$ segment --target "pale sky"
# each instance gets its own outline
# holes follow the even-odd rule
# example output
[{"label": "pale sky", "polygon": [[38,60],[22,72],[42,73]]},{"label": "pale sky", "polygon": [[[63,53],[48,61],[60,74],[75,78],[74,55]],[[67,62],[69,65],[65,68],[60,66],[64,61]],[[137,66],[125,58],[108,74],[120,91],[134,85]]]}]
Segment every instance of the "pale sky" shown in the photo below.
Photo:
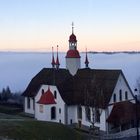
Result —
[{"label": "pale sky", "polygon": [[136,51],[140,51],[140,0],[0,0],[0,51],[51,51],[52,46],[56,48],[57,45],[59,45],[59,51],[68,51],[68,40],[71,33],[71,23],[74,22],[74,32],[77,37],[78,43],[78,51],[85,51],[85,47],[90,51],[128,51],[132,50]]}]

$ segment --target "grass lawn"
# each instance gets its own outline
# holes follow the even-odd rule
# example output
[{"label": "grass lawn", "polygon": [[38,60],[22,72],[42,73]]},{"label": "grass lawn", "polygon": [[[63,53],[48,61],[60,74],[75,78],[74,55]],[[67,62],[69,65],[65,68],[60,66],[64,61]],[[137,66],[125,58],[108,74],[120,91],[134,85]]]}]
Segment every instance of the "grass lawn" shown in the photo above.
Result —
[{"label": "grass lawn", "polygon": [[8,136],[8,138],[12,138],[16,140],[83,140],[83,136],[76,132],[75,130],[71,129],[68,127],[61,124],[45,122],[41,121],[29,120],[22,120],[18,121],[12,120],[4,121],[6,120],[1,120],[0,123],[0,136],[4,136],[4,137]]},{"label": "grass lawn", "polygon": [[0,112],[3,112],[1,113],[0,114],[0,139],[2,135],[2,137],[6,137],[11,138],[15,140],[84,140],[83,135],[73,129],[70,128],[62,124],[56,123],[45,122],[41,121],[37,121],[31,118],[25,117],[22,115],[21,117],[21,114],[16,108],[3,106],[0,105]]}]

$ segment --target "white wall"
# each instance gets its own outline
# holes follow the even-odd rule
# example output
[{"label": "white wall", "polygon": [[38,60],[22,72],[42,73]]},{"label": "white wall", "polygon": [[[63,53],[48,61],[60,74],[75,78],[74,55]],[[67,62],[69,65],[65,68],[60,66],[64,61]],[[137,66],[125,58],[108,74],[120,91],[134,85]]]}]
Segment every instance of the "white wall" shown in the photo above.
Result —
[{"label": "white wall", "polygon": [[[106,131],[106,114],[105,114],[105,110],[102,110],[101,115],[100,115],[100,123],[97,124],[100,127],[100,130],[102,130],[102,131]],[[95,125],[96,125],[96,124]]]},{"label": "white wall", "polygon": [[80,58],[66,58],[66,67],[72,75],[75,75],[78,69],[81,68]]},{"label": "white wall", "polygon": [[[34,108],[33,110],[33,103],[34,105],[33,100],[33,98],[29,97],[26,97],[24,99],[24,111],[25,113],[34,114],[35,112]],[[30,108],[27,107],[27,102],[28,98],[30,99]]]},{"label": "white wall", "polygon": [[[59,122],[60,119],[62,123],[65,123],[65,104],[62,98],[61,97],[59,92],[56,86],[54,86],[50,85],[50,89],[53,94],[54,94],[54,90],[55,92],[56,90],[57,96],[56,100],[55,98],[56,104],[47,105],[43,105],[44,109],[44,112],[42,113],[39,112],[39,105],[41,105],[37,103],[39,100],[42,94],[42,89],[44,89],[45,93],[48,89],[48,85],[42,85],[39,90],[36,97],[35,98],[35,109],[36,107],[35,114],[35,118],[39,120],[44,120],[48,121]],[[51,120],[50,115],[51,117],[51,107],[54,106],[56,107],[56,118],[55,120]],[[61,109],[61,113],[59,113],[59,109]]]},{"label": "white wall", "polygon": [[76,105],[74,106],[69,106],[67,107],[68,115],[68,124],[71,124],[70,120],[72,120],[72,123],[77,123],[78,122],[77,119],[77,106]]},{"label": "white wall", "polygon": [[[91,122],[86,119],[86,113],[85,106],[82,106],[82,124],[86,126],[91,126],[93,124]],[[93,120],[93,115],[92,108],[90,107],[91,121]]]},{"label": "white wall", "polygon": [[[128,96],[128,100],[132,100],[130,101],[134,102],[134,99],[129,88],[128,87],[122,75],[120,73],[120,75],[117,82],[114,90],[111,98],[109,104],[110,104],[114,103],[113,98],[114,94],[116,94],[116,102],[120,102],[119,95],[120,88],[122,91],[122,101],[123,101],[127,100],[125,98],[125,92],[127,91]],[[110,105],[109,108],[109,115],[113,107],[113,105]]]}]

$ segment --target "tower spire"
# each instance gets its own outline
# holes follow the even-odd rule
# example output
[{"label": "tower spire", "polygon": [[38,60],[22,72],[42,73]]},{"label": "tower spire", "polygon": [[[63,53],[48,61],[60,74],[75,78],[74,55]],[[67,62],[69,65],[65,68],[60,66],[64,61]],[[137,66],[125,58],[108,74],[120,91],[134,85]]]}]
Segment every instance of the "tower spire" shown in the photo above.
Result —
[{"label": "tower spire", "polygon": [[86,50],[86,54],[85,63],[85,67],[88,68],[89,61],[88,60],[87,51],[87,47]]},{"label": "tower spire", "polygon": [[59,69],[59,65],[60,65],[59,61],[58,52],[58,44],[57,46],[57,52],[56,65],[56,69]]},{"label": "tower spire", "polygon": [[72,21],[72,34],[74,34],[74,23]]},{"label": "tower spire", "polygon": [[54,55],[53,46],[52,48],[52,60],[51,65],[52,63],[52,68],[56,67],[55,66],[55,62]]}]

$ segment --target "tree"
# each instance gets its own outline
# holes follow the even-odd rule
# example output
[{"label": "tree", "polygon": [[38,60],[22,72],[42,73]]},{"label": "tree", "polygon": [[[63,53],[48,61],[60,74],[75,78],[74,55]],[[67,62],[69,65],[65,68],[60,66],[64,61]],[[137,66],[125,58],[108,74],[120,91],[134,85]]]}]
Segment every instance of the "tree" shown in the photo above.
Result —
[{"label": "tree", "polygon": [[12,94],[10,89],[8,85],[5,90],[5,88],[2,89],[1,97],[3,102],[4,100],[5,102],[10,98],[12,97]]}]

